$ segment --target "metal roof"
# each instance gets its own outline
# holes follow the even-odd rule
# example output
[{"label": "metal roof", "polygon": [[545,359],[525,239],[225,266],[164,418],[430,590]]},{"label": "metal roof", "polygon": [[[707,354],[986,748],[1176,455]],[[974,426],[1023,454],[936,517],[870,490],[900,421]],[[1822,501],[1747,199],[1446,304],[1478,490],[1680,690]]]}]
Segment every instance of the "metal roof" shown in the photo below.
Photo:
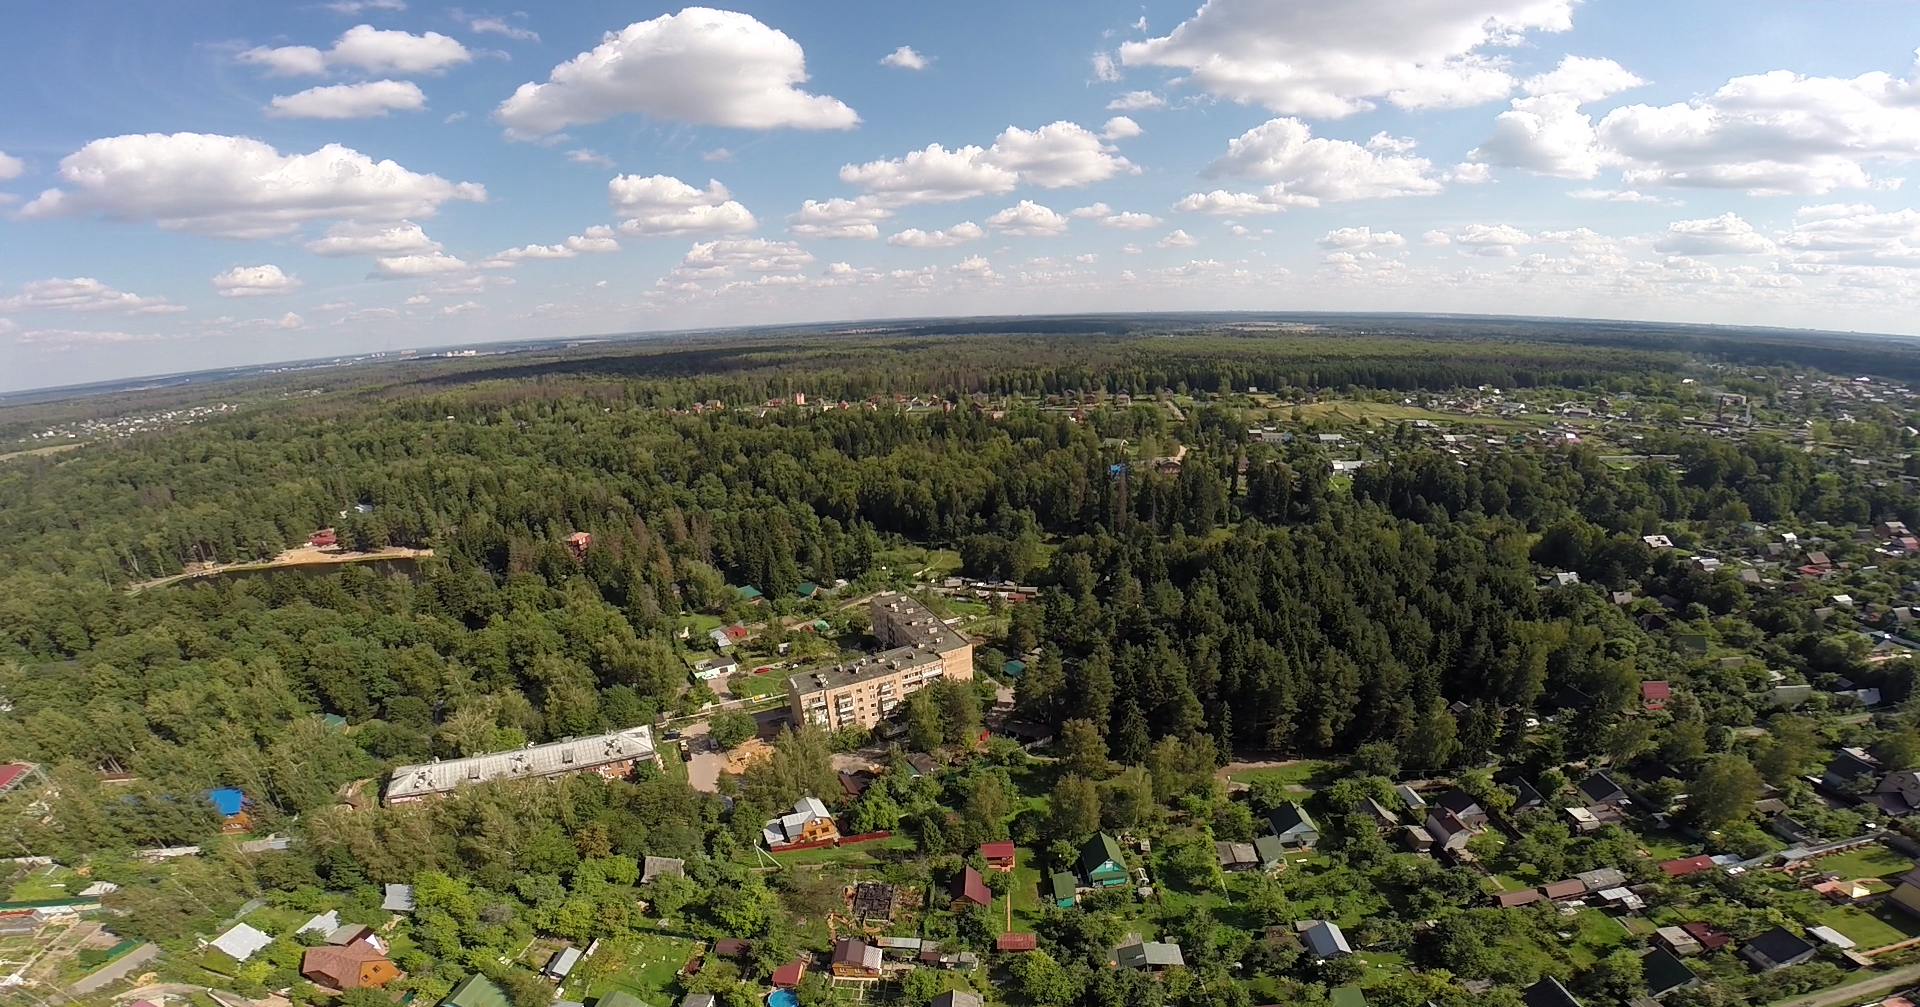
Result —
[{"label": "metal roof", "polygon": [[240,923],[208,943],[242,963],[272,943],[273,937],[245,923]]},{"label": "metal roof", "polygon": [[384,795],[390,800],[448,792],[459,785],[497,778],[537,778],[564,774],[618,762],[654,758],[655,750],[651,728],[644,725],[602,735],[565,740],[508,751],[396,768]]}]

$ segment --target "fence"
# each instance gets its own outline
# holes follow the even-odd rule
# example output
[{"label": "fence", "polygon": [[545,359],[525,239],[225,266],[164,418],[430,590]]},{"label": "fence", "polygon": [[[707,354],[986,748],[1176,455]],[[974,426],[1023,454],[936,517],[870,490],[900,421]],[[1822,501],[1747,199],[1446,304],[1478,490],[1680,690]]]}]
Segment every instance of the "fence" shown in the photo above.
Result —
[{"label": "fence", "polygon": [[782,845],[771,849],[776,853],[795,852],[833,846],[851,845],[876,840],[890,838],[893,834],[889,831],[878,831],[851,836],[843,836],[831,839]]}]

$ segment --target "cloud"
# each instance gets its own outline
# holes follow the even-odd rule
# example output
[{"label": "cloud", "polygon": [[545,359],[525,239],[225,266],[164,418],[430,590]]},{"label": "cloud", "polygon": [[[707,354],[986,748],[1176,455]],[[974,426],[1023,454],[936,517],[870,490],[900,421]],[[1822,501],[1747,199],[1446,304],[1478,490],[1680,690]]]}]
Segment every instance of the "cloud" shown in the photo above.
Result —
[{"label": "cloud", "polygon": [[727,148],[722,147],[702,152],[700,156],[704,162],[731,162],[735,160],[735,153]]},{"label": "cloud", "polygon": [[604,225],[597,225],[587,228],[583,235],[570,236],[564,240],[565,247],[581,253],[594,254],[617,252],[622,248],[614,235],[613,229]]},{"label": "cloud", "polygon": [[1069,211],[1067,216],[1077,218],[1098,218],[1108,216],[1114,212],[1110,206],[1103,202],[1097,202],[1087,206],[1080,207]]},{"label": "cloud", "polygon": [[567,151],[566,155],[569,161],[575,163],[595,165],[601,167],[612,167],[615,162],[610,156],[588,148],[582,148]]},{"label": "cloud", "polygon": [[1920,212],[1912,208],[1883,213],[1870,206],[1831,205],[1803,208],[1790,232],[1780,239],[1780,245],[1792,251],[1795,261],[1804,264],[1920,268]]},{"label": "cloud", "polygon": [[733,278],[739,270],[767,275],[789,276],[798,273],[815,258],[795,242],[785,242],[756,238],[726,239],[696,243],[676,266],[655,283],[658,287],[673,288],[688,284],[698,286],[706,281]]},{"label": "cloud", "polygon": [[1332,118],[1372,109],[1377,97],[1403,108],[1459,107],[1506,96],[1514,81],[1483,48],[1517,43],[1526,29],[1569,30],[1574,0],[1460,0],[1415,4],[1397,0],[1352,0],[1332,5],[1316,0],[1210,0],[1167,36],[1122,44],[1119,56],[1128,65],[1168,66],[1189,71],[1185,80],[1207,92],[1242,103],[1260,103],[1276,113]]},{"label": "cloud", "polygon": [[909,46],[902,45],[879,61],[882,65],[916,71],[926,69],[935,58],[923,55]]},{"label": "cloud", "polygon": [[1468,155],[1470,161],[1516,167],[1540,174],[1571,178],[1593,178],[1603,163],[1591,117],[1580,111],[1580,105],[1646,83],[1613,60],[1568,56],[1552,71],[1528,79],[1523,86],[1528,96],[1513,100],[1511,109],[1497,116],[1490,136]]},{"label": "cloud", "polygon": [[1091,65],[1095,78],[1104,82],[1115,82],[1121,78],[1121,72],[1113,56],[1105,52],[1097,52],[1091,59]]},{"label": "cloud", "polygon": [[1217,189],[1210,192],[1189,194],[1173,204],[1173,209],[1180,212],[1193,212],[1218,216],[1282,212],[1293,207],[1314,207],[1320,204],[1319,198],[1286,191],[1282,185],[1271,185],[1257,192],[1233,192]]},{"label": "cloud", "polygon": [[1193,236],[1181,229],[1176,229],[1156,243],[1157,247],[1168,248],[1183,248],[1195,246],[1200,243],[1200,239]]},{"label": "cloud", "polygon": [[1049,208],[1029,200],[1023,200],[1015,206],[1004,209],[990,216],[987,221],[988,225],[1004,235],[1020,237],[1040,237],[1058,235],[1066,230],[1069,223],[1068,219]]},{"label": "cloud", "polygon": [[1659,197],[1641,193],[1636,190],[1594,189],[1573,190],[1567,194],[1572,198],[1586,200],[1634,203],[1644,203],[1661,204],[1671,202]]},{"label": "cloud", "polygon": [[416,84],[404,81],[381,80],[361,83],[315,87],[287,96],[275,96],[266,108],[268,116],[334,119],[347,119],[385,116],[390,110],[417,111],[425,106],[425,95]]},{"label": "cloud", "polygon": [[1164,223],[1163,219],[1148,213],[1127,211],[1103,216],[1099,222],[1105,226],[1128,230],[1152,228]]},{"label": "cloud", "polygon": [[443,246],[427,236],[418,224],[404,220],[394,224],[367,224],[351,221],[345,221],[332,225],[322,238],[306,243],[305,248],[316,255],[335,257],[362,255],[392,255],[441,251]]},{"label": "cloud", "polygon": [[1690,256],[1728,254],[1757,254],[1775,251],[1775,245],[1735,213],[1729,212],[1718,217],[1676,221],[1669,224],[1667,234],[1653,245],[1655,251],[1669,254]]},{"label": "cloud", "polygon": [[836,197],[823,201],[806,200],[799,212],[788,218],[790,232],[798,236],[821,239],[873,239],[878,237],[878,222],[892,216],[894,212],[865,197],[855,200]]},{"label": "cloud", "polygon": [[66,216],[94,213],[121,220],[154,220],[161,228],[230,237],[254,238],[287,233],[309,220],[333,218],[384,220],[430,215],[448,200],[484,201],[486,189],[477,183],[452,183],[436,175],[414,173],[389,160],[377,162],[355,150],[333,143],[307,154],[282,155],[270,145],[250,138],[195,133],[157,134],[122,135],[93,141],[61,161],[61,175],[74,189],[49,189],[19,212],[26,218]]},{"label": "cloud", "polygon": [[1164,108],[1167,103],[1165,98],[1150,90],[1137,90],[1128,92],[1110,101],[1107,106],[1109,110],[1128,111]]},{"label": "cloud", "polygon": [[10,180],[21,176],[25,170],[24,162],[19,158],[0,151],[0,181]]},{"label": "cloud", "polygon": [[589,228],[584,235],[570,236],[561,243],[550,245],[531,244],[498,252],[479,263],[484,268],[510,268],[525,260],[560,259],[574,258],[583,253],[603,253],[619,251],[620,247],[612,228],[603,225]]},{"label": "cloud", "polygon": [[971,145],[949,150],[937,143],[900,157],[842,166],[839,173],[842,181],[861,186],[875,201],[887,205],[948,201],[1009,192],[1020,182],[1051,188],[1087,185],[1136,168],[1094,133],[1072,122],[1058,121],[1032,131],[1010,126],[987,148]]},{"label": "cloud", "polygon": [[471,268],[464,260],[437,251],[375,258],[375,271],[369,274],[369,279],[402,279],[464,271]]},{"label": "cloud", "polygon": [[983,279],[998,278],[992,269],[990,261],[983,256],[975,255],[967,257],[951,267],[951,271],[960,275]]},{"label": "cloud", "polygon": [[497,16],[483,16],[477,15],[467,17],[466,23],[470,30],[480,33],[494,33],[518,40],[538,41],[540,37],[536,32],[510,24],[504,18]]},{"label": "cloud", "polygon": [[336,0],[325,5],[337,13],[348,15],[356,15],[368,10],[403,11],[407,6],[404,0]]},{"label": "cloud", "polygon": [[948,247],[984,238],[988,233],[977,224],[967,221],[943,230],[928,231],[912,228],[901,231],[889,237],[886,243],[897,246],[921,248]]},{"label": "cloud", "polygon": [[1442,183],[1427,176],[1432,164],[1425,158],[1404,156],[1405,142],[1381,135],[1365,147],[1350,141],[1313,137],[1311,128],[1296,118],[1275,118],[1230,141],[1226,153],[1206,167],[1205,177],[1229,176],[1275,181],[1285,192],[1331,201],[1433,194],[1442,191]]},{"label": "cloud", "polygon": [[1404,237],[1392,230],[1375,232],[1366,226],[1331,229],[1316,244],[1329,249],[1349,249],[1405,246],[1406,242]]},{"label": "cloud", "polygon": [[1117,116],[1109,119],[1104,126],[1101,136],[1107,140],[1115,140],[1126,139],[1142,135],[1145,131],[1134,120],[1125,116]]},{"label": "cloud", "polygon": [[752,129],[787,127],[810,129],[846,129],[861,121],[855,111],[836,98],[811,94],[796,86],[807,80],[804,53],[796,41],[746,14],[693,7],[609,33],[599,46],[555,67],[546,84],[524,83],[494,113],[516,138],[536,138],[572,125],[597,122],[628,111],[662,119]]},{"label": "cloud", "polygon": [[240,61],[265,68],[270,76],[322,75],[331,69],[346,67],[369,73],[427,73],[472,60],[472,53],[456,39],[435,32],[413,35],[405,31],[376,29],[363,23],[349,29],[325,52],[311,46],[257,47],[241,52],[237,57]]},{"label": "cloud", "polygon": [[211,282],[221,297],[263,296],[290,293],[302,287],[302,281],[286,274],[275,264],[263,264],[254,266],[237,266],[213,277]]},{"label": "cloud", "polygon": [[1517,255],[1517,246],[1529,244],[1534,240],[1532,235],[1506,224],[1471,224],[1461,231],[1451,235],[1452,243],[1466,247],[1470,255],[1493,257],[1512,257]]},{"label": "cloud", "polygon": [[616,212],[629,218],[620,224],[622,233],[640,237],[656,237],[738,233],[754,229],[759,223],[744,206],[731,198],[725,186],[712,179],[704,191],[671,176],[661,175],[647,176],[625,175],[616,177],[608,183],[609,199]]},{"label": "cloud", "polygon": [[143,296],[117,290],[90,276],[66,279],[59,278],[31,281],[23,284],[20,293],[0,299],[0,313],[34,310],[57,310],[81,312],[121,312],[129,314],[173,313],[187,310],[184,306],[172,304],[164,297]]}]

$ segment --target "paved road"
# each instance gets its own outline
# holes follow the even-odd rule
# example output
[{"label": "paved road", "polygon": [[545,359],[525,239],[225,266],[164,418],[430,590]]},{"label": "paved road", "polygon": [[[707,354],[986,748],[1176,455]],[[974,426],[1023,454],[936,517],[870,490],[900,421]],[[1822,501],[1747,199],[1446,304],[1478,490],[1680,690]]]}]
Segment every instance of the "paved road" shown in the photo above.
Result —
[{"label": "paved road", "polygon": [[69,992],[76,995],[85,995],[95,992],[136,972],[139,968],[159,955],[162,949],[154,943],[146,943],[114,961],[77,981],[69,987]]},{"label": "paved road", "polygon": [[1883,995],[1920,981],[1920,965],[1912,965],[1884,972],[1867,974],[1855,982],[1776,1003],[1773,1007],[1841,1007],[1879,1000]]}]

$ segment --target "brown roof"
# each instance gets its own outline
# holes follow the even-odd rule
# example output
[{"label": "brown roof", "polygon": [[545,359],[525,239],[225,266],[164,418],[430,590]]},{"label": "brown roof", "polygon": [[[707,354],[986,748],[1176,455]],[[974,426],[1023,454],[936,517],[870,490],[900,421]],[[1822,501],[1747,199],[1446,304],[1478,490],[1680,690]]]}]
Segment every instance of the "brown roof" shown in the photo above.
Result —
[{"label": "brown roof", "polygon": [[961,874],[956,876],[950,886],[952,894],[958,899],[963,899],[984,906],[991,906],[992,897],[980,872],[971,867],[966,867]]},{"label": "brown roof", "polygon": [[1660,868],[1671,877],[1677,877],[1712,868],[1714,863],[1711,857],[1703,854],[1691,857],[1681,858],[1666,861],[1659,864]]},{"label": "brown roof", "polygon": [[808,962],[805,957],[797,957],[778,967],[774,972],[771,980],[773,985],[777,987],[794,987],[799,985],[806,969]]},{"label": "brown roof", "polygon": [[752,948],[752,941],[745,939],[728,937],[717,939],[714,943],[713,952],[716,956],[728,958],[740,957],[749,954]]},{"label": "brown roof", "polygon": [[1564,899],[1576,897],[1584,894],[1588,891],[1585,882],[1575,879],[1569,879],[1542,886],[1540,890],[1547,899]]},{"label": "brown roof", "polygon": [[988,861],[1014,858],[1016,854],[1016,845],[1012,840],[983,843],[980,848],[981,855]]},{"label": "brown roof", "polygon": [[856,939],[842,939],[834,944],[831,962],[835,966],[845,964],[870,969],[879,969],[881,962],[881,950]]},{"label": "brown roof", "polygon": [[343,946],[325,945],[309,948],[304,953],[301,968],[302,974],[337,989],[343,989],[360,985],[361,968],[364,963],[374,961],[389,961],[382,952],[368,944],[357,941]]},{"label": "brown roof", "polygon": [[1037,934],[1031,933],[1017,933],[1010,932],[999,935],[996,942],[997,949],[1003,951],[1018,951],[1033,950],[1037,948]]},{"label": "brown roof", "polygon": [[1497,904],[1504,907],[1515,907],[1530,904],[1541,900],[1542,894],[1538,888],[1528,888],[1511,891],[1504,891],[1496,894],[1495,899]]},{"label": "brown roof", "polygon": [[1705,948],[1713,951],[1724,946],[1730,941],[1730,935],[1713,924],[1706,922],[1697,921],[1682,924],[1682,928]]}]

